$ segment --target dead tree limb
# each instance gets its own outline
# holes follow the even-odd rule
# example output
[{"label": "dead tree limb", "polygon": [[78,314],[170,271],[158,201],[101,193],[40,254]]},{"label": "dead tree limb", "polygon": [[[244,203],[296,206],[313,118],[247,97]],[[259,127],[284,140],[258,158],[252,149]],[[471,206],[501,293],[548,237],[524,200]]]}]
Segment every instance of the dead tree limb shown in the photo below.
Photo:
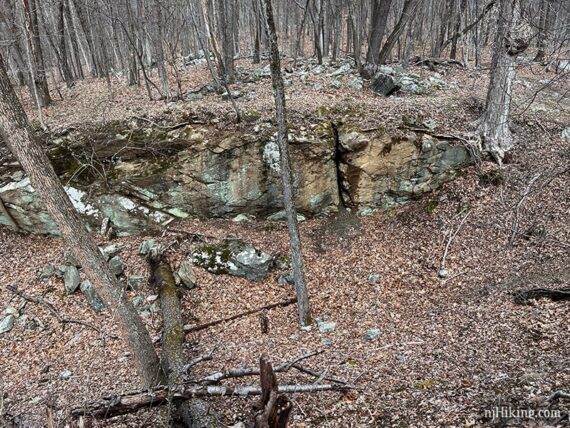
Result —
[{"label": "dead tree limb", "polygon": [[515,207],[515,211],[511,228],[511,235],[509,241],[509,246],[512,246],[518,234],[519,222],[520,211],[522,206],[530,194],[531,193],[531,189],[535,182],[539,179],[542,174],[538,174],[530,180],[529,184],[528,184]]},{"label": "dead tree limb", "polygon": [[[187,400],[198,397],[231,396],[237,396],[241,397],[262,395],[261,388],[254,386],[231,386],[213,385],[205,386],[192,383],[184,385],[176,391],[169,391],[168,388],[156,389],[149,391],[132,393],[119,396],[115,395],[90,402],[84,406],[75,408],[71,411],[72,417],[89,416],[100,418],[107,418],[126,413],[131,413],[139,409],[152,407],[164,404],[169,400]],[[288,384],[278,386],[278,393],[311,393],[325,391],[345,391],[352,388],[348,386],[332,384]]]},{"label": "dead tree limb", "polygon": [[296,303],[298,299],[294,298],[285,301],[271,304],[258,308],[243,312],[223,319],[216,320],[211,322],[196,326],[184,326],[184,332],[189,333],[198,331],[209,328],[216,325],[234,320],[243,317],[263,311],[279,307],[285,307]]},{"label": "dead tree limb", "polygon": [[[225,379],[260,375],[261,373],[260,368],[241,368],[237,369],[230,369],[214,373],[199,380],[199,383],[204,384],[215,384]],[[275,372],[285,372],[301,361],[312,357],[322,353],[322,350],[318,350],[310,353],[299,356],[292,361],[288,363],[277,366],[272,370]]]},{"label": "dead tree limb", "polygon": [[17,295],[27,301],[31,303],[37,304],[46,307],[51,314],[55,317],[62,326],[62,330],[64,329],[66,324],[75,324],[90,328],[91,329],[102,335],[113,339],[117,339],[117,336],[105,332],[93,325],[84,321],[73,319],[63,317],[52,304],[39,297],[30,296],[19,290],[15,286],[7,285],[6,288],[13,293]]},{"label": "dead tree limb", "polygon": [[260,381],[262,392],[260,401],[256,406],[259,411],[255,418],[255,428],[286,428],[292,408],[292,404],[288,398],[284,395],[280,395],[277,380],[271,364],[266,353],[260,359]]},{"label": "dead tree limb", "polygon": [[562,390],[558,390],[553,393],[548,397],[548,401],[551,402],[557,401],[557,400],[562,398],[569,399],[570,399],[570,393]]},{"label": "dead tree limb", "polygon": [[445,265],[449,250],[452,242],[461,229],[467,218],[470,214],[470,212],[466,212],[468,213],[464,216],[455,232],[451,234],[450,235],[445,248],[444,253],[441,260],[439,273],[445,270]]},{"label": "dead tree limb", "polygon": [[538,288],[520,292],[515,294],[514,299],[516,304],[526,304],[529,300],[533,299],[548,298],[553,301],[557,301],[570,300],[570,288],[554,289],[549,289]]}]

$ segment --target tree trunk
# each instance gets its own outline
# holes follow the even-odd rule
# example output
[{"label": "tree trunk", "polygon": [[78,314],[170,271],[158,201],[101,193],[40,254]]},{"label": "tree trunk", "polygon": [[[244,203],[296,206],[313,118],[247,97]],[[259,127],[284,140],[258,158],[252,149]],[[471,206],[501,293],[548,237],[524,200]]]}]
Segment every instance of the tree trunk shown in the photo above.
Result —
[{"label": "tree trunk", "polygon": [[46,107],[51,103],[51,99],[47,82],[44,59],[39,36],[37,9],[34,0],[22,0],[25,18],[25,25],[30,53],[31,73],[34,87],[32,92],[39,107]]},{"label": "tree trunk", "polygon": [[63,188],[48,158],[35,138],[24,111],[11,85],[5,69],[3,58],[0,55],[0,135],[24,169],[38,195],[56,224],[66,242],[73,250],[75,256],[82,266],[87,278],[91,281],[97,292],[110,309],[121,330],[122,335],[132,353],[146,387],[156,385],[164,381],[164,376],[150,336],[130,299],[109,268],[92,237],[88,233]]},{"label": "tree trunk", "polygon": [[380,51],[381,45],[385,32],[392,0],[372,0],[371,8],[372,10],[371,24],[368,49],[366,59],[367,62],[376,64],[377,62]]},{"label": "tree trunk", "polygon": [[408,23],[416,11],[418,6],[422,0],[405,0],[403,10],[399,20],[392,32],[387,39],[378,56],[378,64],[385,64],[392,51],[393,48]]},{"label": "tree trunk", "polygon": [[512,146],[512,137],[509,127],[509,121],[512,90],[512,85],[516,72],[516,56],[528,46],[519,39],[515,39],[510,30],[516,26],[520,9],[518,0],[499,0],[499,12],[497,22],[497,30],[493,55],[490,80],[487,96],[485,110],[482,116],[479,130],[483,141],[483,149],[488,152],[500,165],[506,153]]},{"label": "tree trunk", "polygon": [[301,326],[311,325],[311,317],[307,286],[304,273],[301,244],[298,227],[297,216],[293,195],[292,180],[289,157],[288,139],[284,85],[281,70],[280,57],[271,0],[263,0],[265,8],[265,18],[266,28],[270,49],[272,82],[276,108],[276,116],[278,127],[278,142],[280,153],[280,162],[284,205],[287,215],[295,286],[298,303],[299,317]]}]

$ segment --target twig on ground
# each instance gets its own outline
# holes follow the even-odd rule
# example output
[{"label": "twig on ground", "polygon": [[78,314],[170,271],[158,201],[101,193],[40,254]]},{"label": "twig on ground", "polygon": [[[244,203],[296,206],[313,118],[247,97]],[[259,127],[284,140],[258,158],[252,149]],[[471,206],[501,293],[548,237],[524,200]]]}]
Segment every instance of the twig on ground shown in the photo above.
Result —
[{"label": "twig on ground", "polygon": [[450,235],[445,248],[444,253],[442,257],[439,270],[440,272],[445,269],[446,258],[447,258],[450,247],[452,242],[455,238],[461,229],[466,220],[470,214],[472,212],[468,211],[465,215],[461,221],[455,232]]},{"label": "twig on ground", "polygon": [[64,329],[66,324],[75,324],[87,327],[97,332],[102,335],[117,340],[118,336],[107,333],[103,331],[97,327],[91,324],[84,321],[73,319],[63,317],[52,304],[48,302],[41,298],[37,297],[30,296],[17,289],[17,288],[11,285],[7,285],[6,287],[8,290],[29,302],[45,306],[49,311],[58,321],[62,326],[62,330]]},{"label": "twig on ground", "polygon": [[538,179],[542,174],[540,173],[533,177],[525,189],[515,208],[515,211],[511,229],[512,232],[509,241],[509,246],[512,246],[518,234],[519,220],[520,210],[525,201],[528,197],[531,192],[531,189],[533,185]]},{"label": "twig on ground", "polygon": [[216,325],[227,322],[256,313],[266,310],[272,309],[278,307],[285,307],[296,303],[298,299],[294,298],[289,300],[268,305],[258,308],[247,311],[222,319],[216,320],[211,322],[196,326],[184,326],[184,332],[189,333],[198,331],[209,328]]}]

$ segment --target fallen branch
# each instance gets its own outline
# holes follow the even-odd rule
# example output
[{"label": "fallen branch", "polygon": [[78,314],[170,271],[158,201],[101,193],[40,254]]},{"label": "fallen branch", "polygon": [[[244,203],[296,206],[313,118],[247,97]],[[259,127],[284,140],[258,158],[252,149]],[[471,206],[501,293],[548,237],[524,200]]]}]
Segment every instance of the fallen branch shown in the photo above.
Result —
[{"label": "fallen branch", "polygon": [[[261,388],[254,386],[231,386],[211,385],[207,386],[192,384],[186,384],[179,390],[171,391],[167,388],[157,389],[147,392],[139,392],[117,396],[113,396],[90,402],[84,406],[73,409],[70,414],[76,418],[83,416],[90,416],[100,418],[107,418],[121,414],[130,413],[142,408],[147,408],[164,404],[170,399],[174,401],[181,400],[187,400],[198,397],[227,396],[259,396],[262,392]],[[352,388],[346,385],[324,384],[287,384],[278,386],[278,393],[311,393],[325,391],[345,391]]]},{"label": "fallen branch", "polygon": [[[203,378],[198,383],[204,384],[213,384],[218,383],[222,380],[232,378],[236,378],[259,375],[261,374],[260,368],[241,368],[237,369],[230,369],[217,372]],[[273,368],[273,372],[286,372],[296,364],[301,361],[322,353],[325,351],[320,350],[299,356],[289,363],[280,365]]]},{"label": "fallen branch", "polygon": [[514,299],[515,303],[520,304],[525,304],[529,302],[527,301],[533,299],[548,298],[553,301],[557,301],[570,300],[570,288],[556,289],[546,289],[538,288],[520,292],[515,294]]},{"label": "fallen branch", "polygon": [[561,398],[570,399],[570,393],[562,390],[558,390],[551,394],[548,399],[549,402],[553,402],[556,401]]},{"label": "fallen branch", "polygon": [[169,126],[163,126],[147,118],[140,116],[134,116],[134,118],[150,123],[153,126],[160,129],[169,131],[170,130],[174,130],[190,124],[188,121]]},{"label": "fallen branch", "polygon": [[46,301],[39,297],[30,296],[17,289],[17,288],[11,285],[7,285],[6,287],[8,290],[29,302],[45,306],[49,311],[58,321],[62,326],[62,330],[64,330],[66,324],[75,324],[87,327],[103,335],[116,340],[118,336],[107,333],[103,331],[97,327],[91,324],[84,321],[73,319],[63,317],[56,309],[52,304]]},{"label": "fallen branch", "polygon": [[294,298],[289,300],[268,305],[255,309],[250,310],[222,319],[216,320],[211,322],[196,326],[184,326],[184,332],[189,333],[198,331],[209,328],[216,325],[234,320],[243,317],[263,311],[279,307],[285,307],[296,303],[298,299]]},{"label": "fallen branch", "polygon": [[525,201],[531,193],[531,189],[533,185],[538,179],[542,174],[539,174],[532,178],[527,186],[524,191],[515,208],[515,212],[511,228],[512,232],[509,241],[509,246],[513,245],[518,233],[519,220],[520,210]]},{"label": "fallen branch", "polygon": [[451,234],[448,240],[441,260],[439,272],[442,272],[445,268],[446,259],[452,242],[461,229],[467,218],[470,214],[470,210],[463,218],[455,232]]}]

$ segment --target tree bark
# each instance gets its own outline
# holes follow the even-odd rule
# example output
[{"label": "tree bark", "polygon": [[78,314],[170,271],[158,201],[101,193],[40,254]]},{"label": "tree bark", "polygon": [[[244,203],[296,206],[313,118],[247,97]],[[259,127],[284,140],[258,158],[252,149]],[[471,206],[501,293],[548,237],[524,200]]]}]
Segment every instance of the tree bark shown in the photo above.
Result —
[{"label": "tree bark", "polygon": [[123,337],[131,350],[140,375],[143,377],[146,388],[164,382],[164,376],[149,334],[128,296],[111,271],[94,241],[87,231],[64,190],[48,158],[35,138],[24,111],[11,85],[5,68],[3,59],[0,55],[0,135],[26,172],[35,190],[58,227],[64,239],[73,250],[75,256],[82,266],[87,277],[110,310],[119,325]]},{"label": "tree bark", "polygon": [[422,0],[405,0],[403,10],[399,20],[392,32],[387,39],[378,56],[378,64],[385,64],[391,53],[394,46],[410,20],[416,11],[418,6]]},{"label": "tree bark", "polygon": [[509,128],[510,110],[512,91],[512,86],[516,73],[516,56],[529,46],[523,41],[515,38],[511,31],[517,24],[520,8],[517,0],[499,0],[499,12],[497,20],[497,30],[491,68],[491,73],[485,109],[480,121],[479,131],[481,135],[484,149],[494,158],[497,163],[501,164],[506,152],[513,146],[512,135]]},{"label": "tree bark", "polygon": [[294,203],[292,181],[289,156],[287,123],[284,86],[281,71],[280,57],[271,0],[262,0],[265,7],[265,21],[270,50],[272,82],[276,109],[276,116],[278,128],[278,143],[280,154],[281,177],[282,181],[284,206],[287,214],[292,259],[292,263],[296,293],[298,301],[299,318],[301,326],[311,325],[311,315],[307,287],[304,273],[301,243],[299,234],[296,209]]},{"label": "tree bark", "polygon": [[30,72],[33,77],[31,82],[34,86],[32,92],[39,107],[46,107],[51,103],[51,99],[48,86],[42,49],[39,36],[38,23],[38,18],[36,6],[34,0],[22,0],[25,19],[25,24],[30,54]]},{"label": "tree bark", "polygon": [[371,63],[376,64],[378,60],[378,56],[380,52],[381,45],[385,32],[392,0],[372,0],[371,8],[372,10],[371,25],[368,49],[366,59],[367,63]]}]

